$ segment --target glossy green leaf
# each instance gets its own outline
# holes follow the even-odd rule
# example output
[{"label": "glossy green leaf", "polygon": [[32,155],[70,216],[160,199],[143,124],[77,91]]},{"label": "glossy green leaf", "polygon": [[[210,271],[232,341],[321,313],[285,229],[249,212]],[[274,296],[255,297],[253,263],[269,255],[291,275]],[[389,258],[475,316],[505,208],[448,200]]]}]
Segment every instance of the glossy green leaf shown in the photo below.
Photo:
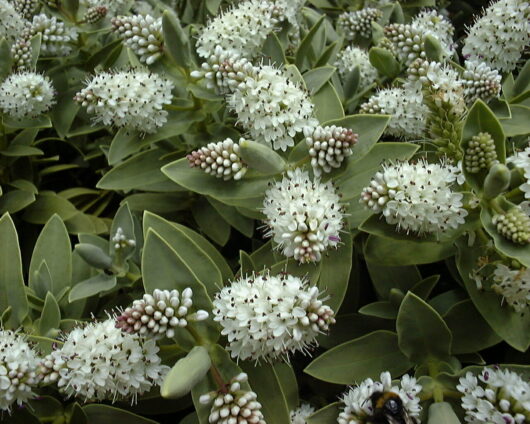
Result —
[{"label": "glossy green leaf", "polygon": [[398,315],[396,326],[399,339],[399,346],[402,352],[412,361],[418,364],[424,363],[434,360],[440,360],[444,361],[449,360],[452,341],[452,335],[447,325],[439,314],[429,305],[420,298],[414,294],[409,292],[401,304]]},{"label": "glossy green leaf", "polygon": [[309,71],[303,74],[304,81],[311,95],[313,95],[319,91],[323,86],[332,76],[336,72],[336,68],[328,65],[312,69]]},{"label": "glossy green leaf", "polygon": [[57,301],[51,292],[48,292],[46,296],[44,306],[41,315],[39,323],[39,334],[42,336],[56,337],[56,334],[53,334],[53,330],[59,329],[61,317],[61,313]]},{"label": "glossy green leaf", "polygon": [[26,208],[23,217],[28,222],[41,225],[45,224],[56,214],[64,221],[68,220],[74,217],[78,212],[75,207],[71,202],[52,192],[40,192],[35,201]]},{"label": "glossy green leaf", "polygon": [[172,368],[166,376],[161,386],[161,396],[168,399],[177,399],[191,392],[192,388],[201,380],[203,379],[210,368],[211,362],[208,352],[203,346],[195,346],[185,357],[180,359]]},{"label": "glossy green leaf", "polygon": [[248,237],[252,237],[254,230],[254,220],[248,218],[240,214],[237,209],[231,206],[224,204],[217,200],[213,198],[208,198],[208,202],[212,205],[225,221],[229,223],[233,227],[243,234]]},{"label": "glossy green leaf", "polygon": [[458,241],[458,248],[457,265],[461,276],[465,284],[466,289],[475,306],[482,316],[496,333],[511,346],[520,351],[526,351],[530,346],[530,314],[521,315],[506,304],[502,302],[502,297],[493,292],[478,289],[476,283],[471,277],[473,270],[477,267],[478,259],[483,253],[482,249],[478,246],[471,248],[463,241]]},{"label": "glossy green leaf", "polygon": [[220,214],[205,197],[201,197],[194,202],[191,210],[194,218],[202,232],[212,240],[219,245],[222,246],[226,245],[230,237],[231,231],[231,226]]},{"label": "glossy green leaf", "polygon": [[28,301],[26,296],[22,271],[22,264],[17,232],[14,224],[9,214],[4,214],[0,219],[0,251],[0,315],[9,307],[11,307],[10,319],[2,324],[6,327],[18,328],[28,313]]},{"label": "glossy green leaf", "polygon": [[444,402],[435,402],[430,405],[428,413],[428,424],[460,424],[461,422],[453,410],[451,404]]},{"label": "glossy green leaf", "polygon": [[523,136],[527,135],[530,131],[530,107],[523,105],[510,105],[511,118],[507,119],[501,119],[500,122],[506,137]]},{"label": "glossy green leaf", "polygon": [[188,37],[182,28],[176,14],[169,11],[164,11],[162,18],[162,28],[165,42],[164,44],[165,50],[176,65],[185,66],[189,65],[191,53],[190,52],[190,45]]},{"label": "glossy green leaf", "polygon": [[88,423],[107,424],[115,424],[123,422],[129,424],[157,424],[157,422],[140,416],[127,411],[123,409],[119,409],[108,405],[100,404],[89,404],[82,407],[83,411],[88,418]]},{"label": "glossy green leaf", "polygon": [[336,424],[338,416],[342,407],[341,403],[335,402],[317,411],[309,417],[306,420],[308,424]]},{"label": "glossy green leaf", "polygon": [[314,377],[327,382],[338,384],[353,384],[367,378],[378,378],[382,371],[390,371],[392,375],[401,375],[413,365],[401,351],[398,345],[398,336],[392,332],[380,330],[342,344],[327,351],[316,358],[303,371]]},{"label": "glossy green leaf", "polygon": [[388,50],[383,48],[377,47],[372,47],[369,52],[369,59],[372,66],[377,69],[379,73],[387,77],[392,79],[396,77],[399,73],[401,69],[400,65],[392,53]]},{"label": "glossy green leaf", "polygon": [[244,140],[239,143],[241,159],[251,168],[256,170],[265,175],[272,175],[284,172],[286,164],[284,159],[277,153],[268,146],[260,143],[249,140]]},{"label": "glossy green leaf", "polygon": [[117,281],[115,275],[109,275],[104,273],[100,273],[95,276],[76,284],[69,293],[68,299],[70,303],[83,299],[95,296],[113,289],[116,285]]},{"label": "glossy green leaf", "polygon": [[398,288],[402,291],[405,292],[421,281],[421,276],[418,269],[415,265],[405,266],[384,266],[376,262],[366,261],[371,280],[378,295],[381,299],[388,299],[389,293],[392,288]]},{"label": "glossy green leaf", "polygon": [[341,102],[336,90],[332,84],[328,81],[323,85],[321,89],[312,96],[312,101],[315,106],[315,115],[320,122],[327,122],[325,121],[340,119],[344,117],[344,110]]},{"label": "glossy green leaf", "polygon": [[45,261],[49,270],[52,282],[52,291],[55,296],[66,287],[71,286],[72,266],[70,238],[63,221],[58,215],[53,215],[46,224],[40,234],[35,245],[31,259],[29,271],[29,283],[30,287],[37,291],[36,284],[34,277],[38,272],[42,262]]}]

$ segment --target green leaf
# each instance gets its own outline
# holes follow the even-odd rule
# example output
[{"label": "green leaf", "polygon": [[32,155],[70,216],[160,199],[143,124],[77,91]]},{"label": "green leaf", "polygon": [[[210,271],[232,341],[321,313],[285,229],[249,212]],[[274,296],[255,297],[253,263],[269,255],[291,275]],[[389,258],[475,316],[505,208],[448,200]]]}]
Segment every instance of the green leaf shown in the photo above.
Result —
[{"label": "green leaf", "polygon": [[124,158],[138,150],[138,141],[139,135],[137,132],[123,128],[120,128],[116,133],[112,140],[108,154],[108,163],[111,165],[115,165],[121,161]]},{"label": "green leaf", "polygon": [[279,67],[283,66],[287,61],[286,56],[285,58],[284,50],[277,36],[274,32],[271,32],[266,39],[262,48],[262,54],[269,59],[271,63]]},{"label": "green leaf", "polygon": [[12,118],[6,115],[3,116],[3,121],[5,125],[14,128],[52,128],[52,123],[50,119],[47,115],[40,115],[36,117],[21,118],[19,119]]},{"label": "green leaf", "polygon": [[83,411],[88,418],[88,423],[107,424],[127,423],[128,424],[157,424],[157,422],[132,413],[125,410],[110,406],[101,404],[90,404],[82,407]]},{"label": "green leaf", "polygon": [[279,382],[289,410],[294,410],[298,407],[299,403],[299,393],[296,375],[291,365],[286,363],[278,363],[274,365],[274,371]]},{"label": "green leaf", "polygon": [[336,424],[342,405],[340,402],[335,402],[319,410],[306,419],[307,424]]},{"label": "green leaf", "polygon": [[78,300],[87,298],[98,295],[101,293],[112,290],[117,284],[116,276],[103,273],[99,273],[93,277],[78,283],[70,290],[68,299],[70,303],[74,302]]},{"label": "green leaf", "polygon": [[320,274],[318,282],[319,289],[326,291],[324,292],[331,297],[325,302],[337,313],[343,301],[347,291],[350,274],[352,267],[353,246],[351,234],[345,233],[341,235],[341,243],[337,249],[329,251],[322,259],[320,265]]},{"label": "green leaf", "polygon": [[212,240],[221,246],[225,246],[230,237],[231,229],[230,225],[209,202],[206,197],[201,197],[194,202],[191,210],[195,220],[199,226],[200,230]]},{"label": "green leaf", "polygon": [[[481,132],[486,132],[490,134],[494,141],[498,160],[502,163],[505,163],[506,156],[505,145],[505,135],[499,121],[495,115],[484,102],[479,99],[472,106],[467,115],[462,132],[461,144],[461,149],[465,152],[472,137],[477,135]],[[487,169],[475,174],[471,174],[466,171],[465,165],[463,168],[466,179],[475,190],[481,191],[483,183],[487,173]]]},{"label": "green leaf", "polygon": [[391,331],[379,330],[337,346],[325,352],[315,359],[305,368],[304,372],[320,380],[337,384],[353,384],[367,378],[377,378],[382,371],[389,371],[393,375],[401,375],[413,366],[412,364],[401,351],[398,345],[398,336]]},{"label": "green leaf", "polygon": [[53,337],[57,336],[52,332],[60,328],[61,313],[57,301],[51,292],[48,292],[46,296],[44,306],[41,315],[39,323],[39,335],[46,337]]},{"label": "green leaf", "polygon": [[324,31],[323,25],[325,16],[322,16],[313,26],[301,42],[296,53],[295,60],[295,65],[302,71],[311,67],[316,61],[320,55],[321,51],[316,51],[314,41],[318,39]]},{"label": "green leaf", "polygon": [[444,53],[440,42],[437,37],[436,37],[431,34],[427,34],[424,39],[424,50],[426,54],[426,59],[431,61],[442,62]]},{"label": "green leaf", "polygon": [[367,304],[360,308],[358,312],[364,315],[371,316],[384,319],[388,319],[395,320],[398,314],[398,307],[392,303],[388,301],[378,301],[368,304]]},{"label": "green leaf", "polygon": [[22,190],[15,190],[5,193],[0,196],[0,215],[3,215],[4,213],[8,213],[12,214],[21,210],[25,208],[31,204],[35,201],[35,197],[34,193]]},{"label": "green leaf", "polygon": [[263,144],[249,140],[240,141],[240,155],[244,162],[251,168],[256,170],[265,175],[272,175],[284,172],[286,164],[284,159],[277,153],[269,147]]},{"label": "green leaf", "polygon": [[511,104],[510,107],[511,114],[511,118],[507,119],[501,119],[500,122],[506,137],[524,136],[530,133],[530,107],[522,105],[515,105]]},{"label": "green leaf", "polygon": [[422,299],[426,300],[440,279],[440,275],[434,275],[424,279],[420,281],[411,288],[410,291],[415,294]]},{"label": "green leaf", "polygon": [[[128,205],[125,201],[118,209],[113,220],[110,231],[111,237],[115,235],[120,227],[127,240],[133,240],[136,242],[136,238],[134,230],[134,222]],[[136,244],[133,246],[128,246],[119,250],[123,261],[132,256],[136,248]],[[109,255],[114,256],[116,251],[114,243],[110,242],[109,245]]]},{"label": "green leaf", "polygon": [[193,236],[183,231],[182,226],[167,221],[153,214],[147,213],[144,216],[144,237],[147,238],[147,234],[149,230],[155,230],[163,238],[179,258],[182,264],[182,268],[179,274],[187,275],[183,282],[187,280],[188,282],[197,281],[206,288],[208,292],[212,297],[224,283],[224,279],[220,269],[216,262],[212,257],[210,251],[198,242]]},{"label": "green leaf", "polygon": [[401,66],[400,65],[392,53],[386,49],[378,47],[372,47],[369,52],[369,59],[372,66],[377,69],[379,73],[391,79],[395,78],[401,70]]},{"label": "green leaf", "polygon": [[270,178],[264,177],[248,179],[224,181],[206,173],[198,168],[190,168],[187,158],[183,158],[169,164],[162,168],[162,172],[173,181],[191,191],[216,198],[224,203],[232,204],[237,203],[237,200],[255,198],[262,198],[267,189]]},{"label": "green leaf", "polygon": [[166,191],[172,191],[179,188],[167,178],[159,169],[170,161],[161,157],[165,154],[157,149],[152,149],[135,155],[116,166],[106,173],[97,184],[97,188],[109,190],[128,190],[135,189],[139,190]]},{"label": "green leaf", "polygon": [[420,298],[414,294],[409,292],[401,304],[396,322],[396,326],[399,339],[399,346],[401,350],[409,359],[418,364],[424,363],[433,360],[449,361],[452,339],[452,335],[447,325],[439,314],[429,305]]},{"label": "green leaf", "polygon": [[303,74],[304,81],[311,95],[313,95],[319,91],[323,86],[332,76],[335,73],[336,69],[335,67],[327,65],[313,69]]},{"label": "green leaf", "polygon": [[248,375],[251,386],[258,396],[258,400],[262,405],[262,412],[267,423],[272,424],[284,424],[290,422],[289,408],[279,379],[275,369],[272,365],[268,364],[256,365],[250,362],[242,362],[241,366]]},{"label": "green leaf", "polygon": [[477,352],[490,347],[500,342],[503,339],[497,335],[476,309],[471,300],[467,299],[456,304],[443,316],[452,334],[452,347],[451,352],[454,354],[461,354]]},{"label": "green leaf", "polygon": [[41,225],[45,224],[56,214],[65,221],[74,217],[78,212],[73,204],[55,193],[46,191],[39,194],[34,202],[26,208],[23,217],[28,222]]},{"label": "green leaf", "polygon": [[11,72],[12,66],[12,62],[11,49],[10,45],[4,37],[0,37],[0,57],[2,57],[2,61],[0,61],[0,81],[3,81]]},{"label": "green leaf", "polygon": [[368,268],[369,274],[375,289],[379,297],[383,299],[388,299],[391,288],[397,288],[404,292],[406,292],[419,282],[421,281],[421,276],[418,269],[415,265],[405,266],[383,266],[376,262],[367,261],[366,264]]},{"label": "green leaf", "polygon": [[250,274],[256,270],[256,267],[250,255],[248,255],[245,251],[241,250],[240,251],[240,259],[239,261],[240,265],[240,269],[238,272],[239,275],[244,276],[248,274]]},{"label": "green leaf", "polygon": [[523,93],[530,90],[530,60],[527,60],[525,64],[520,71],[514,83],[513,92],[518,94]]},{"label": "green leaf", "polygon": [[57,295],[65,288],[71,285],[72,270],[71,247],[70,239],[65,226],[61,218],[57,215],[53,215],[46,224],[40,234],[35,245],[30,264],[29,273],[29,286],[37,292],[39,291],[35,278],[43,261],[46,262],[51,278],[53,295]]},{"label": "green leaf", "polygon": [[428,424],[460,424],[461,422],[453,410],[451,404],[444,402],[435,402],[430,405],[428,413],[429,415]]},{"label": "green leaf", "polygon": [[530,346],[530,314],[521,315],[514,310],[507,304],[503,304],[501,296],[493,292],[478,289],[475,281],[470,276],[475,268],[478,268],[478,258],[483,255],[483,247],[477,246],[470,248],[464,240],[457,242],[458,249],[457,264],[460,275],[465,284],[466,289],[475,306],[482,316],[496,333],[511,346],[516,349],[523,352],[527,350]]},{"label": "green leaf", "polygon": [[17,232],[14,224],[9,214],[4,214],[0,219],[0,251],[0,315],[10,306],[12,309],[9,320],[2,324],[6,327],[18,328],[22,323],[28,312],[28,305],[22,271],[22,264]]},{"label": "green leaf", "polygon": [[93,267],[98,269],[107,270],[112,267],[112,258],[104,251],[98,246],[92,244],[86,243],[80,243],[75,246],[75,252],[88,264]]},{"label": "green leaf", "polygon": [[197,383],[204,378],[211,366],[211,361],[207,350],[201,346],[195,346],[185,357],[180,359],[172,368],[166,376],[161,386],[161,397],[168,399],[176,399],[188,394]]},{"label": "green leaf", "polygon": [[364,247],[364,254],[367,260],[371,262],[378,263],[384,266],[400,266],[426,264],[440,261],[454,255],[455,251],[452,241],[444,243],[432,241],[424,241],[411,239],[409,240],[393,238],[394,239],[372,235],[370,235],[366,241]]},{"label": "green leaf", "polygon": [[332,84],[328,81],[323,85],[321,89],[312,96],[312,100],[315,107],[315,115],[320,122],[325,122],[331,120],[344,118],[344,110],[341,102],[336,90]]},{"label": "green leaf", "polygon": [[208,202],[212,205],[225,221],[229,223],[233,227],[246,236],[250,238],[254,232],[254,220],[245,217],[238,212],[236,208],[224,204],[213,198],[208,198]]},{"label": "green leaf", "polygon": [[175,13],[168,11],[164,11],[162,18],[162,26],[164,38],[164,48],[170,57],[174,62],[176,64],[183,67],[188,67],[191,59],[190,46],[189,40],[186,34],[182,28],[178,19]]}]

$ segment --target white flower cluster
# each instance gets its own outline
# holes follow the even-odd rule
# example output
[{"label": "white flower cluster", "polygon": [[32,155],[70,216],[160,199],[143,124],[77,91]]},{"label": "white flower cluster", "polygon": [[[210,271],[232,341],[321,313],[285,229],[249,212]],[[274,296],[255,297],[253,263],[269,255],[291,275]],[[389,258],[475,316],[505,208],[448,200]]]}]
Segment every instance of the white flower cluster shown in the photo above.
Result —
[{"label": "white flower cluster", "polygon": [[519,188],[523,191],[526,199],[530,199],[530,147],[527,147],[524,151],[516,152],[511,156],[506,159],[508,163],[514,164],[515,166],[524,170],[524,175],[526,182],[522,184]]},{"label": "white flower cluster", "polygon": [[399,60],[405,64],[409,65],[418,58],[425,59],[426,55],[424,43],[427,36],[430,35],[438,41],[442,50],[441,53],[444,58],[451,55],[453,51],[452,40],[454,29],[452,25],[443,16],[439,15],[434,11],[426,11],[421,13],[409,24],[393,24],[389,25],[384,28],[384,34],[392,43]]},{"label": "white flower cluster", "polygon": [[122,311],[120,315],[116,317],[116,327],[128,333],[136,333],[142,336],[152,336],[158,339],[163,337],[172,338],[175,334],[175,329],[186,327],[191,319],[197,321],[208,319],[209,314],[205,310],[199,310],[193,314],[190,313],[193,303],[192,297],[193,293],[191,288],[186,288],[180,294],[178,290],[162,290],[156,289],[152,295],[148,294],[144,294],[143,299],[135,300],[131,306]]},{"label": "white flower cluster", "polygon": [[319,334],[327,332],[331,324],[335,323],[333,310],[319,299],[320,293],[318,287],[310,287],[305,279],[287,274],[273,276],[268,273],[261,275],[253,275],[240,278],[224,288],[215,296],[213,313],[215,321],[219,322],[222,328],[221,334],[227,336],[229,344],[227,348],[232,357],[244,360],[249,359],[271,361],[278,359],[288,360],[290,355],[298,351],[306,352],[317,344],[316,338]]},{"label": "white flower cluster", "polygon": [[122,227],[118,227],[116,231],[116,232],[111,239],[112,243],[113,243],[116,250],[123,249],[127,247],[132,247],[136,246],[136,241],[133,239],[127,239],[126,235],[125,235],[123,230]]},{"label": "white flower cluster", "polygon": [[423,96],[428,96],[428,100],[434,103],[437,107],[441,107],[445,104],[449,104],[457,114],[463,114],[465,109],[464,90],[464,85],[458,73],[453,69],[447,65],[443,65],[438,62],[430,62],[418,59],[408,68],[408,80],[404,88],[410,92],[416,91],[419,94],[423,89]]},{"label": "white flower cluster", "polygon": [[434,233],[457,227],[465,222],[466,211],[463,207],[462,201],[463,197],[462,193],[453,192],[452,188],[460,172],[458,168],[443,162],[431,164],[421,159],[416,163],[401,162],[384,164],[382,171],[376,173],[369,186],[365,187],[361,194],[360,202],[370,209],[377,213],[382,212],[388,224],[396,224],[399,230],[421,234],[428,233]]},{"label": "white flower cluster", "polygon": [[241,388],[241,383],[247,383],[249,376],[245,373],[241,373],[236,376],[226,385],[224,389],[202,395],[199,399],[200,404],[208,405],[213,402],[208,421],[211,424],[266,424],[264,417],[261,411],[262,406],[257,400],[257,396],[255,392]]},{"label": "white flower cluster", "polygon": [[38,379],[36,373],[39,363],[39,359],[37,354],[23,337],[15,332],[8,330],[0,330],[0,411],[10,411],[14,404],[21,405],[34,397],[33,389],[38,385]]},{"label": "white flower cluster", "polygon": [[140,71],[130,71],[113,73],[103,72],[98,74],[91,80],[87,81],[86,86],[73,98],[87,108],[87,112],[95,115],[95,121],[108,125],[133,129],[147,133],[154,133],[158,127],[163,126],[167,120],[167,111],[163,110],[164,106],[171,103],[173,86],[172,82],[158,75]]},{"label": "white flower cluster", "polygon": [[479,99],[486,101],[499,96],[501,89],[501,81],[502,77],[497,70],[491,68],[483,62],[471,61],[465,61],[465,69],[462,76],[464,87],[464,94],[466,101],[470,104]]},{"label": "white flower cluster", "polygon": [[197,41],[197,54],[204,58],[208,58],[217,46],[228,52],[240,54],[245,57],[251,58],[259,51],[268,34],[274,31],[279,21],[278,17],[282,15],[282,10],[273,3],[265,0],[246,0],[217,16],[203,29]]},{"label": "white flower cluster", "polygon": [[374,8],[364,8],[360,10],[352,12],[346,12],[340,15],[337,19],[337,27],[339,31],[343,33],[346,39],[350,41],[354,40],[357,34],[365,38],[370,38],[372,35],[372,23],[377,21],[382,15],[381,10]]},{"label": "white flower cluster", "polygon": [[254,75],[247,77],[238,85],[237,89],[227,100],[231,108],[237,115],[239,124],[248,132],[253,140],[270,144],[275,149],[285,150],[289,147],[294,145],[294,136],[309,128],[314,127],[319,123],[313,116],[314,105],[310,101],[308,93],[298,84],[292,81],[278,69],[271,66],[266,65],[255,67]]},{"label": "white flower cluster", "polygon": [[137,396],[149,391],[153,386],[160,385],[169,368],[161,363],[155,339],[146,340],[141,338],[136,334],[129,334],[116,327],[114,318],[102,322],[89,324],[85,327],[72,330],[66,337],[62,346],[43,359],[41,366],[41,375],[44,383],[56,383],[59,390],[69,397],[78,397],[85,401],[95,401],[128,399],[135,403]]},{"label": "white flower cluster", "polygon": [[330,181],[324,183],[319,180],[312,181],[307,172],[298,168],[293,171],[288,171],[281,181],[276,183],[268,189],[265,195],[263,212],[267,218],[266,222],[269,228],[266,235],[272,237],[286,257],[292,257],[302,263],[320,261],[322,253],[330,247],[336,247],[340,241],[339,232],[341,231],[343,214],[339,196]]},{"label": "white flower cluster", "polygon": [[506,302],[517,312],[524,312],[530,305],[530,269],[525,268],[517,269],[513,269],[503,264],[497,264],[493,275],[493,279],[495,282],[491,287],[497,294],[501,295]]},{"label": "white flower cluster", "polygon": [[55,17],[50,17],[42,13],[34,16],[31,25],[23,32],[22,38],[29,39],[40,32],[42,37],[40,50],[40,54],[44,56],[67,56],[72,52],[73,48],[72,44],[76,42],[78,36],[76,27],[66,26],[65,23],[59,20]]},{"label": "white flower cluster", "polygon": [[[190,167],[196,167],[202,169],[206,173],[214,175],[219,178],[226,180],[232,179],[237,180],[241,179],[247,171],[247,165],[241,160],[240,153],[240,146],[231,139],[229,138],[217,143],[211,143],[187,155]],[[240,138],[240,142],[244,140]]]},{"label": "white flower cluster", "polygon": [[332,169],[340,167],[345,158],[352,154],[352,148],[357,142],[359,136],[350,129],[334,126],[319,127],[305,132],[306,140],[311,158],[311,165],[316,176],[320,176],[322,172],[329,173]]},{"label": "white flower cluster", "polygon": [[371,397],[376,393],[392,392],[398,394],[405,410],[410,417],[418,417],[421,410],[419,395],[423,387],[418,384],[415,378],[405,375],[401,378],[399,386],[393,385],[390,372],[383,372],[380,376],[380,381],[374,381],[370,378],[363,381],[358,385],[352,388],[342,396],[341,402],[344,404],[344,408],[340,414],[337,422],[340,424],[364,424],[374,411]]},{"label": "white flower cluster", "polygon": [[378,76],[377,70],[372,66],[369,60],[368,53],[364,50],[355,46],[348,46],[339,53],[336,60],[335,65],[337,67],[339,74],[343,79],[358,66],[360,78],[359,81],[359,89],[363,90],[367,88],[375,82]]},{"label": "white flower cluster", "polygon": [[10,75],[0,86],[0,108],[6,114],[13,118],[18,118],[35,117],[49,110],[55,102],[54,98],[55,94],[54,89],[48,77],[32,72],[23,72]]},{"label": "white flower cluster", "polygon": [[295,410],[290,411],[290,424],[307,424],[307,418],[315,412],[315,408],[310,405],[306,403],[302,403],[300,407]]},{"label": "white flower cluster", "polygon": [[19,14],[10,1],[6,0],[0,0],[0,38],[5,38],[9,43],[13,43],[21,34],[25,26],[25,22],[23,17]]},{"label": "white flower cluster", "polygon": [[402,137],[408,139],[415,139],[420,137],[424,134],[426,127],[426,117],[429,112],[427,107],[423,104],[422,97],[417,92],[398,87],[380,90],[361,106],[359,112],[369,114],[386,114],[392,116],[385,130],[385,134],[397,137]]},{"label": "white flower cluster", "polygon": [[113,29],[124,42],[124,45],[132,50],[139,58],[140,62],[150,65],[162,56],[163,50],[162,18],[156,18],[150,15],[133,15],[129,16],[119,16],[112,19],[111,21]]},{"label": "white flower cluster", "polygon": [[191,72],[191,76],[196,79],[206,78],[206,87],[210,89],[215,89],[221,94],[231,94],[243,80],[249,76],[254,75],[255,68],[250,61],[234,53],[227,52],[218,45],[207,59],[207,61],[202,63],[201,70],[195,70]]},{"label": "white flower cluster", "polygon": [[530,383],[514,372],[497,368],[484,368],[477,376],[468,371],[465,376],[460,378],[457,388],[463,395],[462,400],[462,407],[466,412],[466,422],[473,424],[526,424],[530,418]]},{"label": "white flower cluster", "polygon": [[464,56],[473,60],[481,61],[490,67],[503,72],[509,72],[515,68],[521,55],[530,42],[530,3],[524,0],[499,0],[490,4],[481,17],[477,19],[469,31],[462,50]]}]

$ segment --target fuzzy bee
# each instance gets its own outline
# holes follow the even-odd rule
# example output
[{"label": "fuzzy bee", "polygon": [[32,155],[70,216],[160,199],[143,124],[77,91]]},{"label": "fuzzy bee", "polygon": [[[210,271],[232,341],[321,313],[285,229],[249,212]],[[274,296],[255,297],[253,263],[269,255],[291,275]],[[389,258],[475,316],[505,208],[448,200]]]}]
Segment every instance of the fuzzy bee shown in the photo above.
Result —
[{"label": "fuzzy bee", "polygon": [[417,420],[409,415],[403,405],[403,402],[398,393],[388,391],[384,392],[378,391],[372,394],[370,398],[373,409],[373,415],[368,419],[368,423],[373,424],[417,424]]}]

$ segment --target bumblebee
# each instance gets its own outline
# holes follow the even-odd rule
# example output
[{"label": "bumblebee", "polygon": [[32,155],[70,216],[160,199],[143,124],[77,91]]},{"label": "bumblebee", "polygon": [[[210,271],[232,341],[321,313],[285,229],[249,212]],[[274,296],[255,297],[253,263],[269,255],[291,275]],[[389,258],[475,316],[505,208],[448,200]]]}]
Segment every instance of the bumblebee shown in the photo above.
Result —
[{"label": "bumblebee", "polygon": [[402,401],[399,394],[389,391],[385,392],[377,391],[372,394],[370,398],[373,409],[373,415],[367,420],[371,424],[418,424],[415,418],[409,416],[403,405]]}]

